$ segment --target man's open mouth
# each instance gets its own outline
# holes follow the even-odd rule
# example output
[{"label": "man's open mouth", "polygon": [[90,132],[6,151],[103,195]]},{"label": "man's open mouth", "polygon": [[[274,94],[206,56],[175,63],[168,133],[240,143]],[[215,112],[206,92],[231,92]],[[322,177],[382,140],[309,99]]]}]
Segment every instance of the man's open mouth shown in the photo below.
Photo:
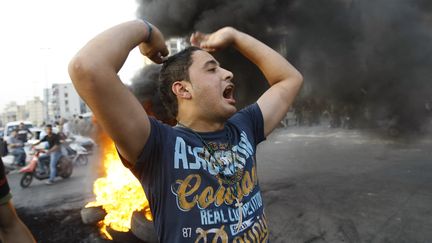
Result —
[{"label": "man's open mouth", "polygon": [[231,85],[228,85],[225,89],[223,93],[223,97],[226,99],[235,101],[234,100],[234,88],[235,88],[233,84],[229,84]]}]

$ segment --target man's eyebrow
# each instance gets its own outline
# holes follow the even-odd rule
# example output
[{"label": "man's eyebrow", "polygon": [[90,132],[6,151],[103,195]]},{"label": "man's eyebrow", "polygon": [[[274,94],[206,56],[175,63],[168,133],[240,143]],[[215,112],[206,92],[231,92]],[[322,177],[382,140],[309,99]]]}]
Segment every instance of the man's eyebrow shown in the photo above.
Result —
[{"label": "man's eyebrow", "polygon": [[203,69],[206,69],[208,66],[213,65],[219,66],[219,63],[215,60],[210,60],[204,63],[206,64],[203,65]]}]

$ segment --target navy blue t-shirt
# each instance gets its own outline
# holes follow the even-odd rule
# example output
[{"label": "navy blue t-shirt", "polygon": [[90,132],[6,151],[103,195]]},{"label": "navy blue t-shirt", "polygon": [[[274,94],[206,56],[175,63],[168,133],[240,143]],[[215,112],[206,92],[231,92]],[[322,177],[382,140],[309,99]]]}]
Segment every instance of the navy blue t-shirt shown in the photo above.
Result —
[{"label": "navy blue t-shirt", "polygon": [[[150,205],[156,231],[160,242],[228,242],[267,242],[269,234],[265,217],[263,203],[258,182],[256,164],[256,146],[265,139],[262,112],[256,103],[234,114],[227,122],[223,130],[215,132],[197,133],[181,126],[171,127],[154,119],[150,118],[151,128],[150,136],[132,171],[142,184]],[[242,224],[238,228],[240,211],[236,199],[241,203]],[[215,166],[215,160],[225,166]],[[210,154],[207,147],[214,151],[214,155]]]}]

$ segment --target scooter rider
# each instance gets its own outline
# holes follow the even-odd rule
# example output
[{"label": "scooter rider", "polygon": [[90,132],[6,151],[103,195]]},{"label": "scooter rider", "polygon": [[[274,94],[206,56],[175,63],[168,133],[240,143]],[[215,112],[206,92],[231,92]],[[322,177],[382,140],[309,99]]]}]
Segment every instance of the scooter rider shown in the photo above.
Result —
[{"label": "scooter rider", "polygon": [[27,128],[23,122],[22,121],[19,125],[17,132],[17,138],[20,140],[24,143],[26,143],[28,140],[33,138],[33,135],[31,131]]},{"label": "scooter rider", "polygon": [[24,148],[24,144],[18,137],[18,131],[17,129],[12,131],[11,135],[7,142],[9,147],[9,153],[13,155],[14,157],[14,164],[18,165],[19,166],[23,166],[25,165],[26,155]]},{"label": "scooter rider", "polygon": [[50,165],[49,163],[50,173],[49,180],[45,183],[48,184],[52,184],[54,183],[54,179],[57,173],[56,168],[57,163],[61,156],[60,143],[60,136],[52,131],[52,125],[48,124],[45,129],[47,134],[47,135],[42,138],[41,140],[31,146],[33,147],[41,143],[47,141],[49,146],[48,149],[47,153],[40,156],[39,158],[39,162],[38,166],[41,171],[45,171],[45,168],[41,161],[46,157],[50,156]]}]

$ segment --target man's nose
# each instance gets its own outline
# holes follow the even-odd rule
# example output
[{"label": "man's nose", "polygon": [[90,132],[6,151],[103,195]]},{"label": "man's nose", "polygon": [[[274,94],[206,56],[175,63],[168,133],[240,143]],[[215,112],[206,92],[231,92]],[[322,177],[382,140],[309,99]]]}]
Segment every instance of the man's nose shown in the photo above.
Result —
[{"label": "man's nose", "polygon": [[224,69],[223,68],[224,72],[224,80],[229,81],[231,81],[232,80],[234,76],[232,72],[228,70]]}]

